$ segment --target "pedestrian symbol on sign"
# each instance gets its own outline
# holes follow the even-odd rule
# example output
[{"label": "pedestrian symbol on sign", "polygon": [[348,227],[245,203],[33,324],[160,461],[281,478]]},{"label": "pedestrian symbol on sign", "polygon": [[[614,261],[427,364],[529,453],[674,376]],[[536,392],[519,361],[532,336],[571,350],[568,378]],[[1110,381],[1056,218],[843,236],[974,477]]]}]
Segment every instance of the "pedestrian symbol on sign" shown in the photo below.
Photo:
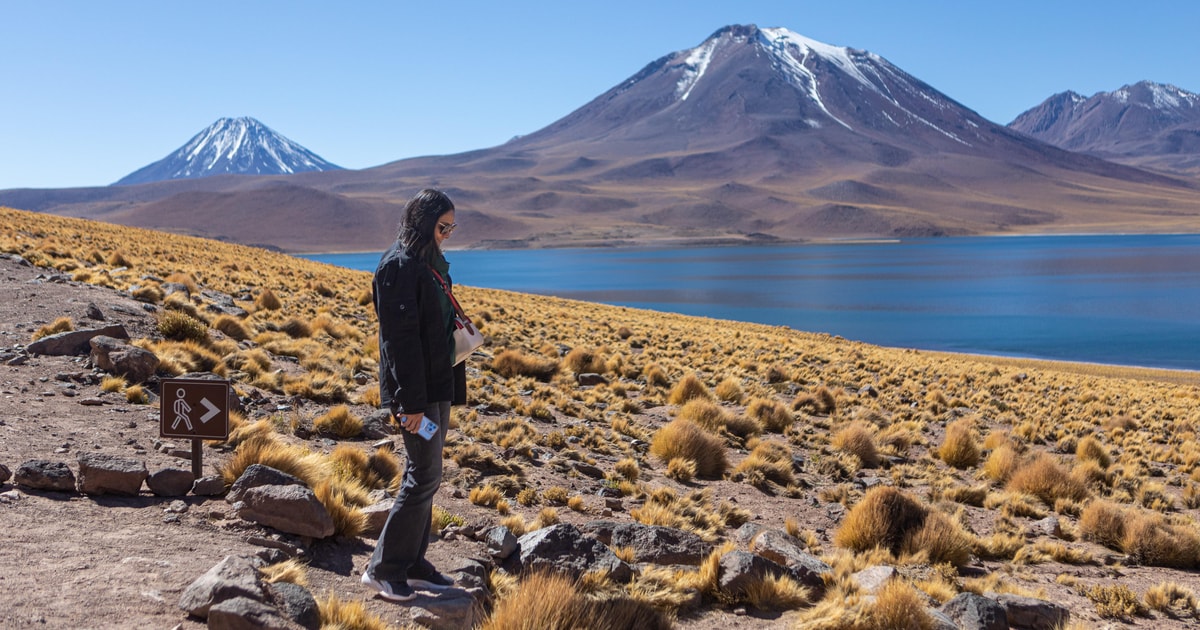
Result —
[{"label": "pedestrian symbol on sign", "polygon": [[188,415],[192,408],[187,402],[184,397],[186,392],[182,387],[177,390],[177,398],[174,404],[175,419],[171,426],[172,430],[177,430],[181,421],[184,423],[189,432],[194,431],[193,426]]}]

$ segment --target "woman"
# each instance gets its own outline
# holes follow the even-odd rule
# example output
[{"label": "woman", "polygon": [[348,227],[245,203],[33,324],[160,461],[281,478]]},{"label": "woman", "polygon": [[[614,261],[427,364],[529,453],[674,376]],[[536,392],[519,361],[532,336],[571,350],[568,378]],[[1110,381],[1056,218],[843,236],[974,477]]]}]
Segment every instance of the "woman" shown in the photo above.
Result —
[{"label": "woman", "polygon": [[[465,364],[453,365],[454,311],[447,293],[450,287],[449,265],[440,248],[456,227],[454,205],[443,192],[425,188],[406,204],[397,240],[381,258],[373,279],[374,306],[379,321],[380,399],[401,427],[407,456],[403,482],[361,581],[379,591],[379,596],[390,601],[408,601],[415,597],[414,587],[437,590],[451,587],[454,582],[425,559],[431,528],[432,500],[442,480],[442,450],[452,404],[465,404]],[[426,417],[436,426],[436,432],[427,439],[418,433]]]}]

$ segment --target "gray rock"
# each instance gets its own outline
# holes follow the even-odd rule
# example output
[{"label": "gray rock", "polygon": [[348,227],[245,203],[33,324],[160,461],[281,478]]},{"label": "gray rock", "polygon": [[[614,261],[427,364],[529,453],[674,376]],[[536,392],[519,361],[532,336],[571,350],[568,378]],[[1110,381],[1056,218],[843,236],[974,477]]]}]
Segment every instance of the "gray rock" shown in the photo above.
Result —
[{"label": "gray rock", "polygon": [[82,453],[78,455],[79,471],[76,487],[81,492],[94,495],[110,494],[136,496],[149,475],[144,461],[100,453]]},{"label": "gray rock", "polygon": [[145,482],[153,494],[157,496],[171,497],[184,496],[193,488],[196,480],[193,473],[189,470],[174,468],[164,468],[150,475]]},{"label": "gray rock", "polygon": [[1025,535],[1030,538],[1035,538],[1041,536],[1056,537],[1061,537],[1061,526],[1057,516],[1051,515],[1030,524],[1025,528]]},{"label": "gray rock", "polygon": [[219,476],[207,476],[196,480],[191,490],[192,494],[199,496],[216,496],[225,492],[225,484],[223,478]]},{"label": "gray rock", "polygon": [[936,609],[925,609],[932,622],[931,630],[959,630],[958,626],[951,618],[941,611]]},{"label": "gray rock", "polygon": [[718,584],[722,591],[736,597],[744,594],[749,586],[768,577],[790,576],[787,568],[764,557],[747,551],[735,550],[722,556],[718,568]]},{"label": "gray rock", "polygon": [[253,599],[244,597],[233,597],[210,606],[207,617],[207,629],[212,630],[299,630],[304,627],[282,615],[275,607]]},{"label": "gray rock", "polygon": [[609,380],[602,375],[595,373],[582,373],[577,375],[577,383],[581,386],[595,386],[603,384],[608,384]]},{"label": "gray rock", "polygon": [[776,563],[787,567],[793,578],[805,585],[820,590],[824,589],[824,576],[832,572],[832,568],[812,554],[807,553],[805,549],[795,538],[780,530],[772,529],[763,529],[753,540],[751,544],[752,551]]},{"label": "gray rock", "polygon": [[598,571],[605,571],[612,580],[621,583],[628,582],[633,576],[633,570],[628,564],[621,560],[607,547],[596,539],[585,537],[573,524],[561,523],[523,535],[518,541],[519,552],[514,555],[522,569],[532,571],[547,570],[577,578],[586,573]]},{"label": "gray rock", "polygon": [[610,547],[627,547],[633,549],[634,561],[667,565],[675,564],[697,566],[711,553],[713,547],[694,533],[669,527],[645,525],[638,523],[622,523],[613,529],[609,543]]},{"label": "gray rock", "polygon": [[74,492],[76,485],[75,476],[67,464],[60,462],[53,462],[46,460],[29,460],[19,465],[13,479],[14,484],[32,489],[65,492]]},{"label": "gray rock", "polygon": [[243,493],[251,488],[269,485],[305,485],[304,481],[292,475],[261,464],[250,464],[230,487],[225,501],[232,503],[241,500]]},{"label": "gray rock", "polygon": [[124,327],[120,325],[113,325],[99,329],[68,331],[47,336],[30,343],[26,348],[27,353],[41,355],[68,356],[86,354],[90,349],[89,341],[96,336],[105,336],[126,339],[130,338]]},{"label": "gray rock", "polygon": [[13,476],[9,468],[3,464],[0,464],[0,484],[6,483]]},{"label": "gray rock", "polygon": [[422,596],[407,606],[409,618],[416,625],[434,630],[456,630],[476,627],[482,620],[482,608],[473,594],[463,589],[454,588],[439,592],[421,592]]},{"label": "gray rock", "polygon": [[989,593],[988,595],[1004,608],[1010,627],[1026,630],[1049,630],[1055,628],[1065,627],[1070,619],[1070,611],[1062,605],[1049,601],[1010,594],[999,594]]},{"label": "gray rock", "polygon": [[361,510],[365,518],[365,526],[362,535],[367,537],[378,538],[381,534],[388,517],[395,502],[393,498],[388,497],[369,506]]},{"label": "gray rock", "polygon": [[100,335],[90,339],[89,344],[91,349],[90,358],[93,364],[104,371],[123,376],[131,383],[145,383],[155,374],[160,361],[153,352],[127,343],[111,336]]},{"label": "gray rock", "polygon": [[191,615],[206,618],[212,605],[234,598],[241,597],[264,603],[267,598],[266,591],[259,581],[258,569],[266,565],[263,561],[251,556],[231,556],[226,557],[185,589],[180,598],[179,608]]},{"label": "gray rock", "polygon": [[267,526],[288,533],[316,538],[324,538],[335,534],[335,525],[331,516],[312,491],[301,485],[268,485],[251,488],[245,491],[235,507],[240,518]]},{"label": "gray rock", "polygon": [[738,528],[734,533],[732,538],[738,544],[744,546],[748,546],[755,537],[762,531],[766,529],[764,526],[753,522],[747,522]]},{"label": "gray rock", "polygon": [[267,589],[273,602],[283,615],[307,630],[319,630],[321,626],[319,606],[312,594],[305,587],[289,582],[267,583]]},{"label": "gray rock", "polygon": [[391,436],[397,434],[397,427],[391,420],[391,414],[389,410],[385,409],[377,409],[363,418],[362,438],[367,439],[378,439]]},{"label": "gray rock", "polygon": [[894,567],[883,565],[875,565],[857,572],[851,575],[851,579],[857,584],[862,591],[873,594],[877,593],[887,582],[899,575],[897,571]]},{"label": "gray rock", "polygon": [[484,560],[473,559],[467,558],[460,565],[448,572],[454,579],[456,584],[467,590],[480,589],[486,589],[488,577],[492,566]]},{"label": "gray rock", "polygon": [[485,532],[483,540],[490,555],[498,560],[503,561],[512,555],[518,549],[518,539],[506,526],[498,526],[492,528]]},{"label": "gray rock", "polygon": [[940,610],[948,616],[961,630],[1008,630],[1009,626],[1006,613],[1004,607],[994,600],[969,592],[959,594],[941,606]]},{"label": "gray rock", "polygon": [[101,321],[105,320],[105,316],[102,310],[94,303],[88,303],[85,313],[85,316],[90,319]]}]

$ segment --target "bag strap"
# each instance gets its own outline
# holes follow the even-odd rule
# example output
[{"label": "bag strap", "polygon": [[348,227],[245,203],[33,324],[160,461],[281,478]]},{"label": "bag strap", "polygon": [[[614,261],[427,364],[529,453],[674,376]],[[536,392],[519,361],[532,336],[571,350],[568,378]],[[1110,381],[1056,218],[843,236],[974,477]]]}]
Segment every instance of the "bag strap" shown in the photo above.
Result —
[{"label": "bag strap", "polygon": [[469,317],[465,315],[463,310],[453,295],[448,284],[443,278],[438,271],[431,266],[428,266],[430,270],[438,280],[453,306],[457,315],[467,322],[471,321]]}]

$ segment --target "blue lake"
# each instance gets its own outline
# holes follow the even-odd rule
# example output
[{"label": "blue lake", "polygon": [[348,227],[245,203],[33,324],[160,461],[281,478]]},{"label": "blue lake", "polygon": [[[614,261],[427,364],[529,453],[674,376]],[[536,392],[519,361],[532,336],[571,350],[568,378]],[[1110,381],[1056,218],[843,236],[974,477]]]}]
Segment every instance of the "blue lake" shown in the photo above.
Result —
[{"label": "blue lake", "polygon": [[[1098,236],[980,237],[906,240],[899,242],[662,249],[568,249],[447,252],[457,283],[709,317],[787,326],[887,346],[1114,364],[1200,370],[1200,235],[1104,235]],[[372,272],[380,253],[311,255],[307,258]]]}]

